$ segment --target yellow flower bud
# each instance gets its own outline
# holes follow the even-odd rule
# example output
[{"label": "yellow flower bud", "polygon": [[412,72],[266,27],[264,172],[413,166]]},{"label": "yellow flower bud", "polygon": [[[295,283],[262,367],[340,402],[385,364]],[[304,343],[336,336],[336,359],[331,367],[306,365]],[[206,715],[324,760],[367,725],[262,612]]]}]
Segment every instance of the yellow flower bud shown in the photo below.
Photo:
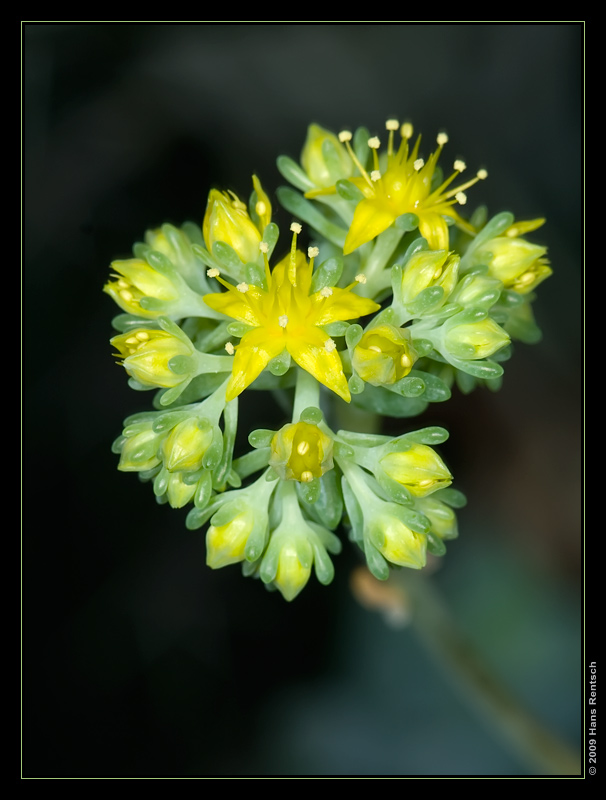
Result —
[{"label": "yellow flower bud", "polygon": [[248,539],[253,530],[255,520],[253,512],[250,507],[236,514],[227,524],[219,526],[210,525],[206,536],[207,558],[206,562],[209,567],[216,569],[235,563],[243,561],[245,557],[245,547]]},{"label": "yellow flower bud", "polygon": [[422,497],[447,486],[452,482],[452,476],[442,460],[431,447],[421,444],[414,444],[407,450],[389,453],[381,459],[380,464],[386,475],[409,490],[416,497]]},{"label": "yellow flower bud", "polygon": [[152,469],[162,462],[158,455],[158,451],[164,434],[159,434],[153,431],[150,423],[132,436],[127,437],[122,445],[120,453],[120,461],[118,467],[119,471],[146,471]]},{"label": "yellow flower bud", "polygon": [[[353,163],[346,149],[335,135],[317,125],[313,124],[308,127],[307,138],[301,156],[301,165],[313,183],[320,188],[325,188],[333,186],[337,180],[349,178],[353,173]],[[331,175],[324,156],[322,148],[324,142],[330,142],[333,146],[337,156],[337,162],[341,172],[338,176]]]},{"label": "yellow flower bud", "polygon": [[[232,247],[240,259],[244,263],[256,261],[259,255],[259,245],[262,240],[262,234],[257,228],[249,216],[246,206],[235,194],[217,191],[213,189],[209,194],[205,216],[203,222],[203,238],[210,252],[215,242],[222,242]],[[263,214],[259,214],[259,218],[265,219],[266,209],[264,209]]]},{"label": "yellow flower bud", "polygon": [[213,432],[210,426],[201,427],[198,420],[190,417],[174,427],[163,443],[164,464],[170,472],[179,471],[194,471],[200,468],[205,454],[213,440]]},{"label": "yellow flower bud", "polygon": [[317,425],[304,422],[299,422],[286,425],[274,435],[271,444],[271,452],[269,462],[282,479],[309,482],[333,468],[333,440],[320,429]]},{"label": "yellow flower bud", "polygon": [[175,373],[170,368],[168,363],[174,356],[191,356],[194,350],[181,339],[163,330],[145,329],[137,329],[112,338],[110,342],[119,352],[120,356],[124,359],[122,363],[129,375],[144,385],[154,386],[167,388],[177,386],[190,377]]},{"label": "yellow flower bud", "polygon": [[458,255],[442,250],[422,250],[414,254],[409,260],[403,272],[401,288],[404,305],[413,302],[421,291],[431,286],[441,286],[444,290],[444,300],[449,296],[457,283],[460,258]]},{"label": "yellow flower bud", "polygon": [[388,562],[397,565],[417,569],[424,568],[426,561],[426,537],[422,534],[417,533],[408,528],[396,515],[384,514],[372,523],[373,531],[372,539],[377,548]]},{"label": "yellow flower bud", "polygon": [[103,288],[125,312],[147,318],[154,318],[160,315],[162,311],[150,311],[141,307],[140,302],[143,297],[149,297],[168,302],[177,300],[180,295],[179,290],[170,279],[156,270],[142,259],[131,259],[112,262],[111,267],[117,274],[113,276],[118,280],[108,282]]},{"label": "yellow flower bud", "polygon": [[191,485],[184,482],[182,474],[179,472],[169,475],[166,492],[169,504],[173,508],[182,508],[193,499],[196,489],[196,484]]},{"label": "yellow flower bud", "polygon": [[310,578],[313,555],[312,549],[308,542],[302,540],[298,539],[286,540],[280,551],[277,570],[274,582],[286,600],[291,601],[301,592]]},{"label": "yellow flower bud", "polygon": [[508,236],[502,236],[491,240],[474,252],[474,262],[488,265],[490,274],[502,281],[506,288],[512,289],[518,293],[525,294],[532,290],[540,283],[552,274],[552,269],[548,266],[549,262],[544,258],[547,248],[536,245],[520,238],[512,238]]},{"label": "yellow flower bud", "polygon": [[380,325],[365,332],[353,352],[352,365],[362,380],[376,386],[392,384],[409,374],[417,357],[412,345],[408,332],[404,329],[388,325]]},{"label": "yellow flower bud", "polygon": [[415,504],[416,508],[430,520],[432,532],[442,539],[455,539],[458,535],[458,531],[456,515],[454,510],[443,502],[433,497],[419,498]]},{"label": "yellow flower bud", "polygon": [[455,325],[447,330],[444,339],[445,345],[451,353],[459,358],[466,360],[482,359],[491,355],[499,350],[510,342],[510,338],[507,333],[494,322],[489,316],[484,319],[474,322]]}]

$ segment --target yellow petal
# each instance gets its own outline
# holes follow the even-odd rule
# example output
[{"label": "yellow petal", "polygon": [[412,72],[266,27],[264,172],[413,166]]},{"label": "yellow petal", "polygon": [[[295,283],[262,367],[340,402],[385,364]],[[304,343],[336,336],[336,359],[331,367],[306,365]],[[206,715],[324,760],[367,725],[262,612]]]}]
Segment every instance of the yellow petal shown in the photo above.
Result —
[{"label": "yellow petal", "polygon": [[285,349],[285,338],[282,336],[270,337],[264,329],[256,329],[245,334],[235,353],[232,375],[227,387],[226,396],[227,401],[234,399],[256,379],[272,358],[280,354]]},{"label": "yellow petal", "polygon": [[305,336],[287,337],[287,349],[297,364],[307,371],[320,382],[340,396],[345,402],[350,402],[351,397],[340,357],[336,349],[329,350],[326,346],[331,341],[329,336],[318,328],[310,326],[306,331]]},{"label": "yellow petal", "polygon": [[393,223],[397,216],[387,204],[381,202],[378,198],[361,200],[356,207],[353,220],[346,238],[343,250],[344,255],[349,254],[362,245],[370,241],[384,231]]}]

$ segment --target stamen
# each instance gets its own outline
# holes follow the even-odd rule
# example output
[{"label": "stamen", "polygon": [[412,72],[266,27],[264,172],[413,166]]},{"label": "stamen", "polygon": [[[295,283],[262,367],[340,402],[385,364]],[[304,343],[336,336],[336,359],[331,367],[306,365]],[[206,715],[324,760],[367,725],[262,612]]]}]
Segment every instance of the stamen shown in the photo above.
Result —
[{"label": "stamen", "polygon": [[286,327],[288,323],[288,316],[286,315],[281,315],[278,320],[279,326],[282,328],[286,328]]},{"label": "stamen", "polygon": [[332,288],[328,287],[323,287],[320,291],[320,295],[325,298],[332,296],[333,292]]},{"label": "stamen", "polygon": [[411,366],[412,362],[409,356],[405,354],[402,354],[400,361],[402,367],[407,367]]},{"label": "stamen", "polygon": [[311,482],[313,479],[313,473],[310,471],[303,471],[301,474],[301,481],[304,482]]},{"label": "stamen", "polygon": [[128,289],[128,288],[130,284],[122,278],[120,279],[119,279],[117,284],[119,288],[124,289]]},{"label": "stamen", "polygon": [[420,481],[419,482],[418,486],[427,486],[432,484],[434,480],[430,479],[425,479]]},{"label": "stamen", "polygon": [[138,331],[136,334],[136,338],[141,341],[145,341],[149,339],[149,335],[147,331]]},{"label": "stamen", "polygon": [[226,352],[230,355],[233,355],[235,351],[234,345],[230,342],[225,343],[225,348]]},{"label": "stamen", "polygon": [[412,124],[408,122],[402,124],[400,132],[402,138],[407,140],[411,138],[414,130]]},{"label": "stamen", "polygon": [[378,149],[380,146],[380,142],[379,138],[375,136],[370,138],[367,143],[370,148],[373,149]]},{"label": "stamen", "polygon": [[380,347],[376,345],[370,345],[368,349],[378,353],[382,353],[382,351]]},{"label": "stamen", "polygon": [[139,344],[139,342],[136,337],[137,336],[132,336],[125,340],[126,345],[127,344]]},{"label": "stamen", "polygon": [[296,449],[297,449],[297,453],[301,455],[305,455],[310,450],[310,446],[309,442],[304,440],[299,443]]},{"label": "stamen", "polygon": [[441,146],[445,145],[448,141],[448,135],[444,132],[440,132],[437,136],[437,142],[439,146]]},{"label": "stamen", "polygon": [[309,247],[308,250],[308,258],[313,258],[318,256],[320,251],[318,247]]},{"label": "stamen", "polygon": [[268,243],[267,243],[263,241],[259,243],[259,250],[264,254],[268,253],[269,247]]},{"label": "stamen", "polygon": [[255,206],[256,213],[261,217],[262,216],[266,213],[267,209],[266,204],[262,201],[258,201]]},{"label": "stamen", "polygon": [[462,172],[466,169],[466,163],[462,160],[458,159],[453,163],[453,168],[457,171],[461,173]]},{"label": "stamen", "polygon": [[290,227],[290,231],[297,234],[300,234],[302,230],[302,226],[299,223],[293,222]]},{"label": "stamen", "polygon": [[352,137],[352,135],[351,131],[346,130],[342,130],[338,135],[339,140],[342,144],[343,143],[351,141]]},{"label": "stamen", "polygon": [[360,273],[355,276],[355,281],[361,284],[366,284],[367,280],[366,276],[362,273]]},{"label": "stamen", "polygon": [[215,268],[211,268],[207,270],[207,276],[211,278],[215,278],[219,276],[221,274],[220,273],[219,269]]},{"label": "stamen", "polygon": [[330,338],[324,343],[325,350],[329,353],[333,352],[336,348],[337,346],[335,342],[331,339]]},{"label": "stamen", "polygon": [[527,271],[527,272],[523,274],[517,279],[516,283],[524,285],[532,282],[535,277],[531,271]]},{"label": "stamen", "polygon": [[478,170],[477,175],[478,179],[483,180],[487,178],[488,177],[488,173],[486,169],[482,169]]},{"label": "stamen", "polygon": [[386,129],[389,131],[397,131],[399,127],[399,121],[395,119],[390,119],[386,121]]},{"label": "stamen", "polygon": [[381,174],[379,170],[374,170],[370,172],[370,177],[373,182],[378,182],[381,178]]},{"label": "stamen", "polygon": [[413,166],[416,171],[420,171],[423,167],[425,162],[424,163],[424,159],[420,158],[419,158],[414,161]]},{"label": "stamen", "polygon": [[133,298],[133,294],[129,291],[125,289],[122,289],[119,293],[120,297],[127,302],[131,302]]},{"label": "stamen", "polygon": [[246,293],[249,289],[249,285],[245,282],[242,282],[236,286],[237,290],[242,293]]},{"label": "stamen", "polygon": [[467,201],[467,197],[463,191],[458,191],[455,195],[455,199],[459,204],[464,205]]}]

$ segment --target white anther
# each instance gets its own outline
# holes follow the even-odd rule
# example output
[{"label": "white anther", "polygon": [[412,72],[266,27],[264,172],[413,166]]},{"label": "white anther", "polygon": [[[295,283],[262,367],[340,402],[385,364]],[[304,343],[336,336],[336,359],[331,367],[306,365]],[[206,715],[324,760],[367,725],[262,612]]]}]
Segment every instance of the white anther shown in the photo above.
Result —
[{"label": "white anther", "polygon": [[126,289],[128,288],[130,284],[122,278],[120,279],[119,279],[117,283],[118,287],[122,289]]},{"label": "white anther", "polygon": [[233,355],[235,351],[234,345],[230,342],[225,343],[225,348],[226,352],[230,355]]},{"label": "white anther", "polygon": [[145,341],[149,339],[150,337],[148,332],[146,331],[138,331],[136,334],[136,338],[140,341]]},{"label": "white anther", "polygon": [[477,176],[480,180],[484,180],[488,177],[488,173],[486,169],[481,169],[477,171]]},{"label": "white anther", "polygon": [[296,234],[300,234],[302,230],[302,226],[299,223],[293,222],[290,227],[290,231],[296,233]]},{"label": "white anther", "polygon": [[466,168],[466,164],[463,160],[459,159],[458,159],[454,161],[453,167],[454,169],[459,172],[463,172]]},{"label": "white anther", "polygon": [[219,276],[221,274],[220,273],[219,269],[215,268],[211,268],[207,270],[207,276],[211,278],[215,278]]},{"label": "white anther", "polygon": [[367,280],[366,276],[362,273],[360,273],[355,276],[356,283],[357,282],[361,284],[366,284]]},{"label": "white anther", "polygon": [[320,252],[318,247],[309,247],[307,252],[308,256],[308,258],[313,258],[318,256]]},{"label": "white anther", "polygon": [[370,174],[371,181],[376,182],[380,180],[381,178],[381,174],[379,170],[372,170]]},{"label": "white anther", "polygon": [[380,146],[380,142],[379,138],[375,136],[370,138],[367,143],[370,148],[373,149],[378,149]]},{"label": "white anther", "polygon": [[332,288],[328,287],[323,287],[320,291],[320,295],[325,298],[332,296],[333,292]]},{"label": "white anther", "polygon": [[346,142],[351,141],[352,137],[352,135],[351,131],[347,130],[342,130],[338,135],[339,140],[342,144]]},{"label": "white anther", "polygon": [[130,345],[134,344],[138,344],[139,342],[136,337],[137,336],[132,336],[125,340],[125,344],[130,344]]},{"label": "white anther", "polygon": [[303,455],[305,455],[310,449],[310,445],[308,441],[304,440],[305,441],[302,441],[298,444],[296,449],[298,454]]},{"label": "white anther", "polygon": [[390,119],[386,121],[386,129],[389,131],[394,131],[398,130],[399,126],[399,121],[395,119]]},{"label": "white anther", "polygon": [[337,346],[333,339],[329,339],[324,343],[325,350],[329,353],[333,352],[336,348]]},{"label": "white anther", "polygon": [[236,288],[239,292],[244,293],[246,293],[249,289],[249,285],[245,282],[238,284]]},{"label": "white anther", "polygon": [[259,243],[259,250],[263,253],[268,253],[269,247],[268,243],[267,243],[263,241]]},{"label": "white anther", "polygon": [[402,138],[406,139],[410,139],[413,134],[413,128],[412,123],[406,122],[402,124],[400,133],[401,133]]},{"label": "white anther", "polygon": [[446,144],[448,141],[448,135],[444,132],[440,132],[437,136],[437,141],[438,145],[442,146]]},{"label": "white anther", "polygon": [[467,197],[465,193],[461,191],[460,191],[455,194],[455,198],[458,203],[462,205],[464,205],[467,201]]},{"label": "white anther", "polygon": [[266,213],[267,209],[267,208],[266,204],[262,201],[258,201],[256,204],[255,208],[256,212],[259,216],[261,216]]},{"label": "white anther", "polygon": [[402,367],[407,367],[411,366],[412,362],[409,356],[405,354],[402,354],[400,361]]},{"label": "white anther", "polygon": [[419,158],[414,161],[413,166],[416,171],[420,171],[423,167],[425,162],[422,158]]},{"label": "white anther", "polygon": [[278,320],[278,323],[280,327],[285,328],[287,328],[286,327],[288,323],[288,316],[286,315],[281,315]]}]

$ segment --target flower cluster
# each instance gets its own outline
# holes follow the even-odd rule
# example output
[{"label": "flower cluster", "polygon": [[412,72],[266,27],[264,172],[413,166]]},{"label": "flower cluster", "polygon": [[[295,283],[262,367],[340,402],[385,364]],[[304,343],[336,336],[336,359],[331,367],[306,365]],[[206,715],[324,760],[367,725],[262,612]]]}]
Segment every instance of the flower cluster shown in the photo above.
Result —
[{"label": "flower cluster", "polygon": [[[364,129],[335,133],[310,125],[300,164],[282,155],[277,166],[292,186],[278,189],[280,205],[294,216],[288,248],[274,259],[279,237],[270,199],[256,175],[248,205],[232,192],[211,189],[201,228],[193,223],[151,231],[134,247],[133,258],[114,262],[105,290],[120,307],[111,343],[135,390],[157,390],[154,410],[130,417],[114,446],[120,468],[151,482],[157,499],[179,509],[191,504],[186,525],[192,531],[206,526],[207,564],[213,569],[240,562],[243,570],[291,600],[306,586],[313,569],[319,583],[330,584],[334,574],[332,557],[341,551],[340,531],[346,527],[374,576],[384,581],[393,567],[423,568],[429,555],[444,555],[445,542],[458,536],[455,510],[465,503],[463,495],[451,487],[452,475],[435,448],[448,437],[444,428],[423,428],[394,438],[342,429],[338,422],[347,402],[372,414],[401,418],[419,415],[429,403],[447,401],[454,385],[466,393],[480,383],[498,389],[513,338],[530,343],[540,337],[531,309],[535,289],[551,272],[544,248],[525,239],[545,220],[517,221],[506,211],[488,220],[481,208],[467,220],[460,214],[468,189],[488,175],[481,167],[469,181],[460,178],[467,165],[458,158],[446,179],[438,162],[449,137],[440,132],[435,149],[425,160],[411,124],[387,120],[387,148]],[[292,400],[291,420],[249,433],[250,451],[234,456],[240,402],[247,402],[251,391],[273,391]],[[302,221],[309,226],[313,244],[301,250]]]}]

